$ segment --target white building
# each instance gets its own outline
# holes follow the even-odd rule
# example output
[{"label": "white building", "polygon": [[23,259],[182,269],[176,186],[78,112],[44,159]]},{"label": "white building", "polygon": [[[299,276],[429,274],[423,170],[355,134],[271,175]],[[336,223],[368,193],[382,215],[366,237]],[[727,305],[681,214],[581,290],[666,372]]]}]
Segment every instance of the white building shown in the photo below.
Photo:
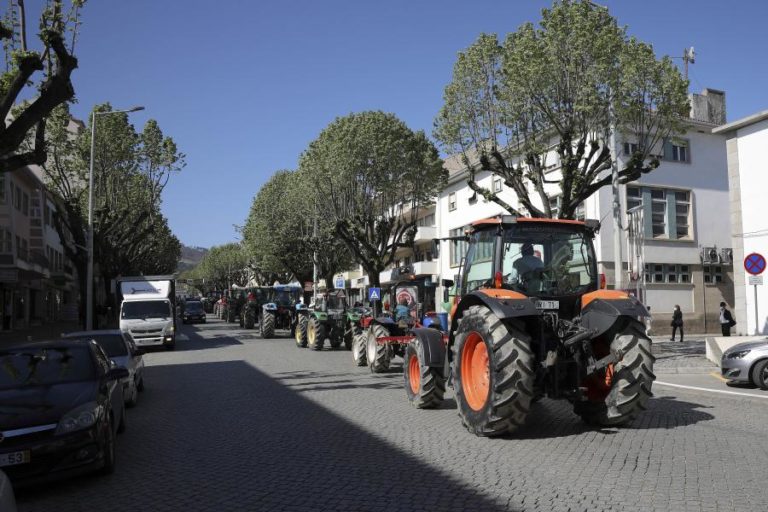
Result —
[{"label": "white building", "polygon": [[717,128],[713,132],[726,137],[728,170],[730,186],[730,219],[733,238],[735,301],[733,311],[737,324],[734,329],[736,333],[745,335],[768,334],[768,282],[761,285],[751,285],[743,263],[746,256],[752,253],[758,253],[768,257],[768,209],[764,203],[768,186],[768,175],[765,167],[768,160],[768,110],[767,110]]}]

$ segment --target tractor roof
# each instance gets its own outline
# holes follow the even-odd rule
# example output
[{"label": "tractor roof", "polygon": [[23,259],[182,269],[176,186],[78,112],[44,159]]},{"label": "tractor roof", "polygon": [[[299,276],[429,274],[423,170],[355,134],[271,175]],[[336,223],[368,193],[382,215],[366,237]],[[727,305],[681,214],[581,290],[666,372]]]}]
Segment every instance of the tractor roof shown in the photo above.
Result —
[{"label": "tractor roof", "polygon": [[510,215],[504,215],[478,220],[471,224],[474,229],[481,229],[484,227],[498,225],[506,225],[519,223],[536,224],[551,224],[563,226],[576,226],[589,228],[596,231],[599,229],[599,222],[591,220],[583,221],[567,219],[543,218],[518,217]]}]

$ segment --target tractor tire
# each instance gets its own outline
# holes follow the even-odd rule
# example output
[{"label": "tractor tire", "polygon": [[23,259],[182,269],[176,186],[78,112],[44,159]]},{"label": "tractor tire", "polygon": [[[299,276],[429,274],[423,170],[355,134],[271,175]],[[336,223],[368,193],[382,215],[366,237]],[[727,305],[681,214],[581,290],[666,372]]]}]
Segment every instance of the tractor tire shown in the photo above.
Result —
[{"label": "tractor tire", "polygon": [[325,324],[319,321],[316,317],[312,316],[309,320],[307,331],[307,337],[308,347],[313,350],[318,351],[322,350],[326,336],[327,336]]},{"label": "tractor tire", "polygon": [[245,327],[245,323],[244,314],[243,315],[242,311],[240,315],[238,315],[239,321],[239,326],[240,328],[244,328]]},{"label": "tractor tire", "polygon": [[307,347],[307,340],[308,320],[309,322],[308,316],[303,314],[298,317],[297,326],[295,330],[295,340],[297,348],[303,348]]},{"label": "tractor tire", "polygon": [[338,349],[341,345],[343,341],[342,339],[337,338],[334,338],[330,339],[330,344],[331,348],[336,349]]},{"label": "tractor tire", "polygon": [[352,346],[352,353],[353,359],[356,365],[361,367],[367,365],[366,350],[367,334],[364,330],[355,335]]},{"label": "tractor tire", "polygon": [[275,314],[266,311],[263,315],[262,321],[260,325],[261,327],[261,337],[265,339],[272,338],[275,332]]},{"label": "tractor tire", "polygon": [[610,347],[611,352],[619,352],[623,355],[621,360],[608,368],[603,378],[605,385],[605,397],[601,400],[593,400],[575,403],[574,410],[587,424],[601,426],[621,426],[630,424],[640,412],[646,409],[646,405],[651,395],[652,383],[656,378],[652,371],[655,358],[651,353],[651,342],[645,333],[645,329],[637,322],[632,322],[621,332],[617,333]]},{"label": "tractor tire", "polygon": [[250,308],[245,311],[244,315],[244,327],[247,329],[253,329],[255,325],[255,314]]},{"label": "tractor tire", "polygon": [[489,437],[512,433],[524,424],[534,393],[534,356],[530,348],[530,338],[518,324],[502,322],[493,312],[483,306],[471,306],[464,313],[457,327],[454,347],[454,386],[459,415],[465,427],[475,435]]},{"label": "tractor tire", "polygon": [[406,346],[404,357],[404,377],[406,393],[410,403],[417,408],[425,409],[438,407],[443,402],[446,385],[446,381],[441,368],[430,367],[423,364],[424,353],[421,341],[417,338]]},{"label": "tractor tire", "polygon": [[345,333],[343,340],[345,348],[345,349],[349,351],[352,350],[353,342],[354,342],[354,338],[356,334],[355,330],[349,330],[349,331]]},{"label": "tractor tire", "polygon": [[374,373],[383,373],[389,369],[392,356],[392,348],[387,344],[377,344],[376,341],[377,338],[389,336],[389,331],[383,326],[379,324],[374,324],[369,328],[366,343],[366,359],[371,372]]},{"label": "tractor tire", "polygon": [[226,322],[229,323],[234,323],[236,318],[236,316],[231,308],[230,307],[227,311],[226,316]]}]

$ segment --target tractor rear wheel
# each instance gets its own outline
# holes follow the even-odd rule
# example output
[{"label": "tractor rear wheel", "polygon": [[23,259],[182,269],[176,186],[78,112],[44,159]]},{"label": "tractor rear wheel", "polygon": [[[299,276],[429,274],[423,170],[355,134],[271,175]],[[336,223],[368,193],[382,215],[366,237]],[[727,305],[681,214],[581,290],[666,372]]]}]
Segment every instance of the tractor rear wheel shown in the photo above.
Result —
[{"label": "tractor rear wheel", "polygon": [[261,336],[265,339],[274,337],[275,327],[275,315],[270,312],[264,312],[262,320],[260,325],[261,329]]},{"label": "tractor rear wheel", "polygon": [[307,347],[307,341],[308,319],[307,315],[301,314],[297,321],[297,325],[295,331],[295,340],[297,347],[302,348]]},{"label": "tractor rear wheel", "polygon": [[326,332],[325,325],[314,316],[312,316],[309,320],[307,331],[307,339],[309,348],[317,351],[322,350],[326,336]]},{"label": "tractor rear wheel", "polygon": [[247,329],[253,329],[255,325],[255,314],[252,308],[246,308],[244,314],[244,327]]},{"label": "tractor rear wheel", "polygon": [[497,436],[511,433],[524,424],[533,396],[534,358],[530,348],[530,338],[521,327],[513,323],[502,322],[493,312],[483,306],[471,306],[464,313],[457,328],[454,349],[454,385],[459,414],[465,427],[471,432],[479,436]]},{"label": "tractor rear wheel", "polygon": [[366,350],[367,334],[365,331],[361,331],[356,333],[353,340],[352,349],[352,354],[354,362],[358,366],[367,366]]},{"label": "tractor rear wheel", "polygon": [[345,327],[345,332],[343,340],[346,350],[352,350],[354,339],[357,333],[357,328],[352,324],[346,324]]},{"label": "tractor rear wheel", "polygon": [[424,365],[424,353],[421,341],[417,338],[406,346],[404,357],[405,361],[404,370],[405,389],[409,402],[417,408],[434,408],[440,405],[443,400],[446,387],[445,376],[444,378],[442,368],[435,368]]},{"label": "tractor rear wheel", "polygon": [[389,332],[385,327],[380,324],[374,324],[369,327],[366,343],[366,360],[372,373],[381,373],[389,370],[392,354],[391,347],[387,344],[378,344],[376,340],[379,338],[389,336]]},{"label": "tractor rear wheel", "polygon": [[645,410],[648,400],[651,396],[652,381],[656,378],[652,371],[655,358],[651,353],[651,342],[645,333],[645,329],[637,322],[632,322],[621,332],[617,333],[610,347],[610,352],[623,354],[620,361],[607,367],[605,371],[597,374],[598,378],[587,381],[588,401],[575,403],[574,410],[587,424],[603,426],[620,426],[630,424],[641,411]]}]

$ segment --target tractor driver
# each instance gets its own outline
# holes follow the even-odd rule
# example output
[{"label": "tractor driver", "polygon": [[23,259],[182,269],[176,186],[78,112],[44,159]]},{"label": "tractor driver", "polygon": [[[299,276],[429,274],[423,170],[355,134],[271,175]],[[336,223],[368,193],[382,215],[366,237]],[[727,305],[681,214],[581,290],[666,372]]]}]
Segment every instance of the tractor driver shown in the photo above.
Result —
[{"label": "tractor driver", "polygon": [[530,291],[539,291],[541,284],[540,272],[544,267],[542,260],[535,255],[533,245],[529,242],[522,244],[521,253],[521,257],[514,261],[513,266],[517,273],[519,282],[525,283],[526,288]]},{"label": "tractor driver", "polygon": [[406,299],[402,298],[399,303],[395,308],[395,320],[407,319],[410,315],[410,309]]}]

